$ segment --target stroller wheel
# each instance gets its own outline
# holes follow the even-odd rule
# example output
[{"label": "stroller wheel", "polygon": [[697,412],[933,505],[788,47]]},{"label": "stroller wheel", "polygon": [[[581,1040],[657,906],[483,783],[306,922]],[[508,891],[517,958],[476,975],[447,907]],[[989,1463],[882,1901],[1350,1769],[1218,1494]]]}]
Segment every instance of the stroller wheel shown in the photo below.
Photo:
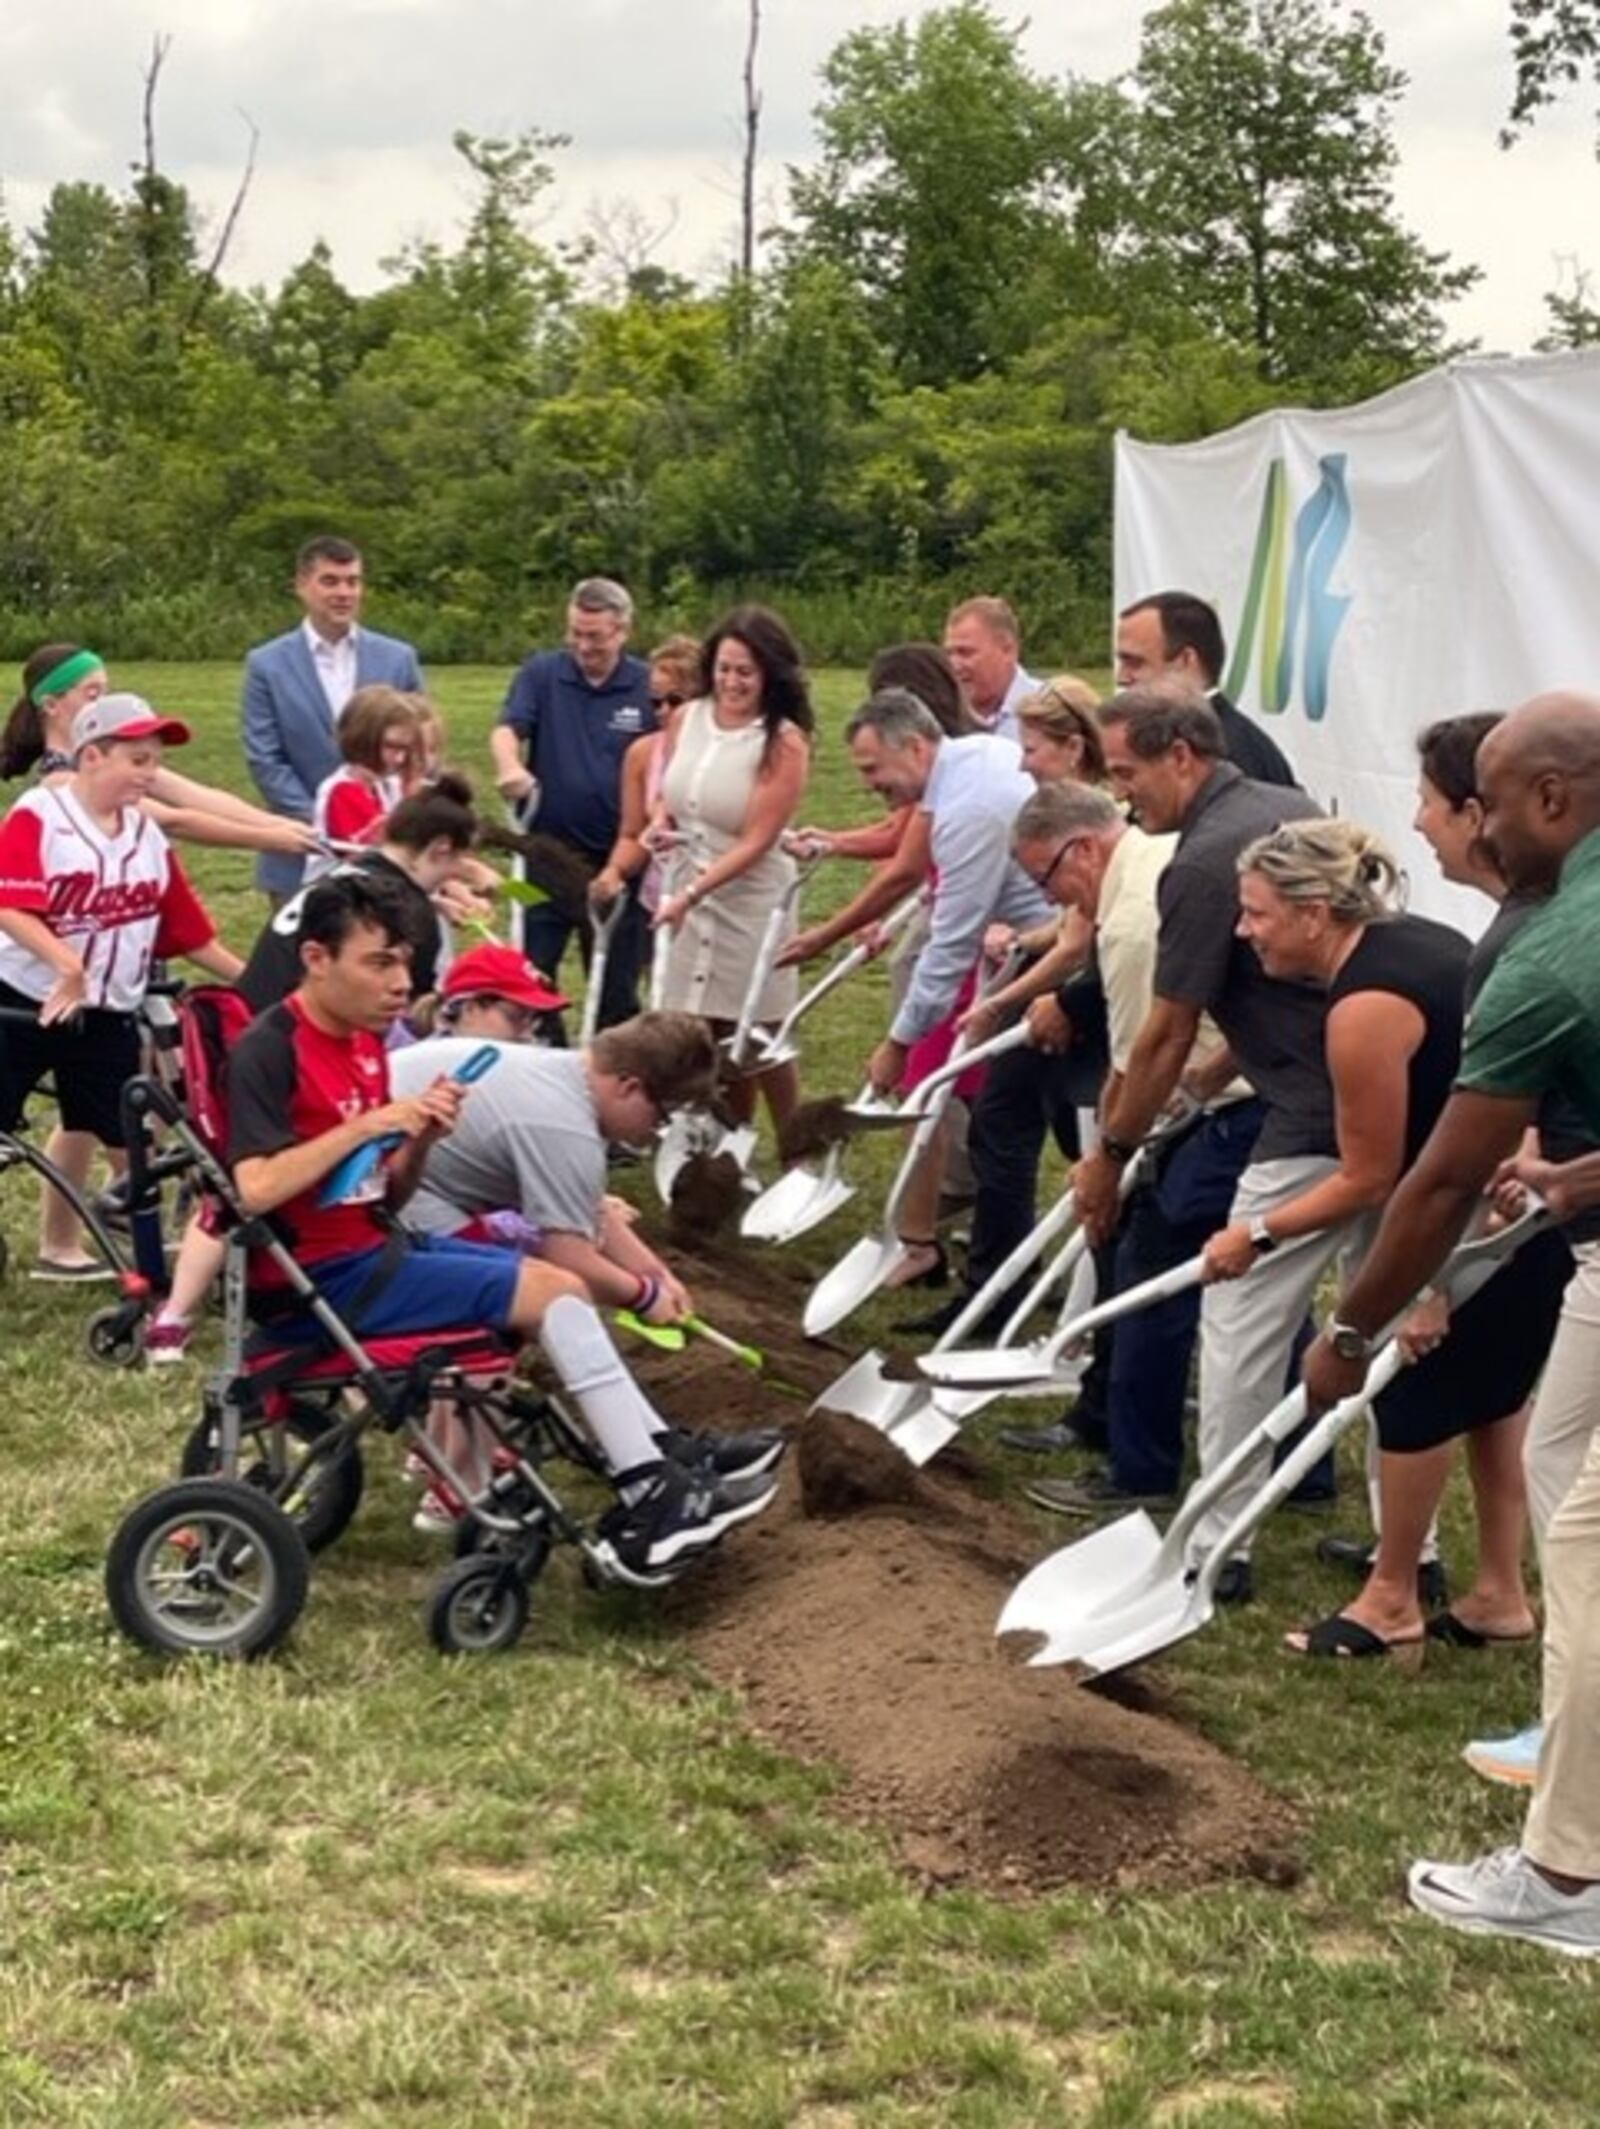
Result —
[{"label": "stroller wheel", "polygon": [[[242,1439],[237,1479],[273,1498],[297,1525],[308,1551],[316,1554],[336,1541],[354,1518],[364,1492],[364,1465],[358,1445],[353,1440],[345,1450],[314,1465],[290,1483],[290,1477],[305,1451],[337,1423],[322,1406],[296,1398],[285,1420],[251,1429]],[[181,1453],[180,1470],[184,1477],[216,1476],[220,1468],[220,1421],[205,1413],[192,1430]]]},{"label": "stroller wheel", "polygon": [[89,1356],[104,1365],[127,1368],[137,1364],[144,1350],[145,1315],[142,1302],[123,1302],[104,1307],[91,1316],[85,1327],[85,1341]]},{"label": "stroller wheel", "polygon": [[274,1650],[291,1630],[305,1604],[310,1562],[298,1528],[277,1504],[250,1486],[221,1479],[191,1479],[162,1487],[132,1508],[116,1531],[106,1562],[106,1594],[112,1614],[121,1630],[141,1645],[162,1654],[203,1654],[252,1659]]},{"label": "stroller wheel", "polygon": [[425,1608],[425,1624],[433,1644],[445,1654],[493,1654],[512,1647],[524,1631],[530,1612],[529,1588],[516,1564],[494,1554],[478,1553],[453,1562],[440,1578]]}]

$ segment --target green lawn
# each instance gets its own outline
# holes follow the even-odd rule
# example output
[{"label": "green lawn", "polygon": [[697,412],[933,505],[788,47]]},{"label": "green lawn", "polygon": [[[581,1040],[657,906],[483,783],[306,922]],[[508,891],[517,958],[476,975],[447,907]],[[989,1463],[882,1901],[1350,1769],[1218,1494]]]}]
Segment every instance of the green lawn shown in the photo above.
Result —
[{"label": "green lawn", "polygon": [[[648,1606],[595,1600],[566,1569],[549,1576],[524,1645],[498,1662],[441,1662],[416,1621],[436,1556],[407,1528],[400,1484],[379,1455],[369,1504],[346,1541],[316,1569],[312,1602],[288,1654],[256,1669],[156,1668],[108,1630],[98,1580],[107,1535],[127,1501],[167,1474],[193,1412],[193,1377],[109,1373],[81,1355],[84,1297],[31,1287],[14,1270],[7,1284],[0,1431],[8,1480],[0,1517],[0,2121],[120,2129],[266,2129],[288,2124],[483,2129],[504,2125],[1201,2124],[1581,2125],[1594,2120],[1595,1978],[1584,1967],[1453,1937],[1408,1914],[1399,1883],[1412,1854],[1466,1854],[1516,1836],[1517,1800],[1474,1783],[1456,1758],[1464,1738],[1526,1720],[1537,1688],[1533,1653],[1433,1656],[1421,1676],[1291,1662],[1278,1637],[1341,1593],[1307,1558],[1314,1530],[1285,1517],[1261,1547],[1265,1598],[1159,1666],[1167,1697],[1302,1812],[1306,1876],[1290,1891],[1241,1881],[1173,1895],[928,1893],[895,1868],[888,1835],[845,1822],[829,1806],[834,1777],[757,1743]],[[236,772],[234,669],[133,666],[114,675],[197,725],[188,765],[225,781]],[[880,973],[821,1016],[806,1059],[814,1092],[848,1086],[884,1019]],[[462,764],[474,765],[504,674],[467,668],[435,676]],[[232,943],[245,947],[261,912],[243,858],[202,856],[195,867]],[[823,738],[810,815],[832,820],[864,813],[836,739]],[[31,1253],[32,1190],[14,1175],[0,1193],[13,1260]],[[853,676],[832,672],[818,684],[829,734],[852,699]],[[847,1239],[862,1199],[836,1228],[801,1245],[818,1266]],[[981,1441],[1001,1489],[1018,1473]],[[1458,1498],[1451,1547],[1466,1566]]]}]

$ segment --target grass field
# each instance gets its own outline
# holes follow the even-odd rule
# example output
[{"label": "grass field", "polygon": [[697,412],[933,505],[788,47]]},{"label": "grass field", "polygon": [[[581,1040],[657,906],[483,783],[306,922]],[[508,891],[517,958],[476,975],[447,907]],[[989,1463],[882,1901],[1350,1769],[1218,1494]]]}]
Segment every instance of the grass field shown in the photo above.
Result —
[{"label": "grass field", "polygon": [[[1306,1877],[1290,1891],[1237,1882],[1176,1895],[928,1893],[895,1868],[889,1842],[830,1811],[830,1770],[796,1764],[755,1741],[646,1606],[593,1599],[566,1573],[547,1578],[531,1634],[512,1657],[444,1663],[427,1648],[415,1612],[437,1558],[408,1528],[399,1483],[382,1468],[358,1525],[323,1569],[290,1652],[256,1669],[156,1668],[110,1632],[99,1591],[104,1544],[125,1504],[167,1474],[193,1413],[193,1375],[110,1374],[82,1356],[84,1296],[31,1287],[14,1270],[5,1288],[0,1537],[0,2122],[95,2129],[498,2128],[502,2125],[1044,2125],[1445,2124],[1466,2129],[1594,2121],[1596,1976],[1537,1952],[1458,1939],[1409,1914],[1399,1884],[1412,1854],[1464,1854],[1517,1837],[1518,1801],[1474,1783],[1456,1756],[1467,1735],[1521,1725],[1537,1695],[1533,1652],[1432,1655],[1422,1675],[1292,1662],[1278,1638],[1342,1593],[1308,1558],[1314,1528],[1284,1517],[1261,1546],[1265,1598],[1162,1663],[1168,1698],[1303,1813]],[[116,672],[198,730],[186,767],[228,782],[237,777],[234,670],[170,666]],[[884,1023],[878,972],[820,1018],[806,1061],[813,1092],[844,1088]],[[460,763],[474,765],[505,675],[469,668],[435,675]],[[243,857],[201,857],[195,867],[232,943],[245,947],[261,914]],[[836,738],[820,744],[811,818],[863,815]],[[32,1254],[32,1191],[10,1177],[0,1210],[15,1262]],[[852,675],[828,673],[818,687],[830,736],[852,695]],[[834,1229],[802,1245],[820,1265],[845,1237]],[[1467,1565],[1457,1498],[1451,1550]]]}]

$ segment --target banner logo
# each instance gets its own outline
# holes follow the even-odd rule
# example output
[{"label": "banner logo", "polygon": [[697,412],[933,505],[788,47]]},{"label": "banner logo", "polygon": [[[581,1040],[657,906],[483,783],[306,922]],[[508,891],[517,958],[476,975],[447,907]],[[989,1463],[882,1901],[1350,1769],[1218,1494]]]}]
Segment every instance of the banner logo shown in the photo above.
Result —
[{"label": "banner logo", "polygon": [[1287,478],[1282,457],[1275,457],[1268,468],[1248,586],[1222,691],[1236,700],[1243,690],[1258,643],[1261,709],[1276,714],[1286,709],[1293,691],[1297,642],[1301,643],[1302,696],[1307,719],[1320,722],[1327,712],[1329,670],[1334,644],[1352,599],[1329,589],[1329,579],[1350,532],[1352,513],[1346,482],[1347,453],[1337,452],[1319,459],[1319,486],[1290,523]]}]

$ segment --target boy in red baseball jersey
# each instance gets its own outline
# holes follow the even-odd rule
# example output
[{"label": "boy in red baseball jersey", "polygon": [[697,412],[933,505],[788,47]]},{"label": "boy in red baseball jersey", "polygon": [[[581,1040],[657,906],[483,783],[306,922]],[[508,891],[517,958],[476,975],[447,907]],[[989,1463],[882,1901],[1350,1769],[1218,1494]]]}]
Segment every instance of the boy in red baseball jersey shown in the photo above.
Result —
[{"label": "boy in red baseball jersey", "polygon": [[[110,1148],[123,1145],[120,1092],[140,1064],[136,1017],[155,959],[182,955],[223,980],[232,980],[243,964],[223,944],[160,829],[139,809],[161,764],[163,745],[187,743],[189,731],[180,721],[161,718],[137,695],[104,694],[79,712],[72,726],[73,774],[61,785],[37,784],[16,802],[0,826],[0,1127],[14,1130],[29,1094],[48,1071],[54,1079],[63,1126],[92,1133]],[[98,1276],[103,1267],[79,1251],[70,1209],[51,1192],[44,1245],[35,1276],[68,1279]]]}]

